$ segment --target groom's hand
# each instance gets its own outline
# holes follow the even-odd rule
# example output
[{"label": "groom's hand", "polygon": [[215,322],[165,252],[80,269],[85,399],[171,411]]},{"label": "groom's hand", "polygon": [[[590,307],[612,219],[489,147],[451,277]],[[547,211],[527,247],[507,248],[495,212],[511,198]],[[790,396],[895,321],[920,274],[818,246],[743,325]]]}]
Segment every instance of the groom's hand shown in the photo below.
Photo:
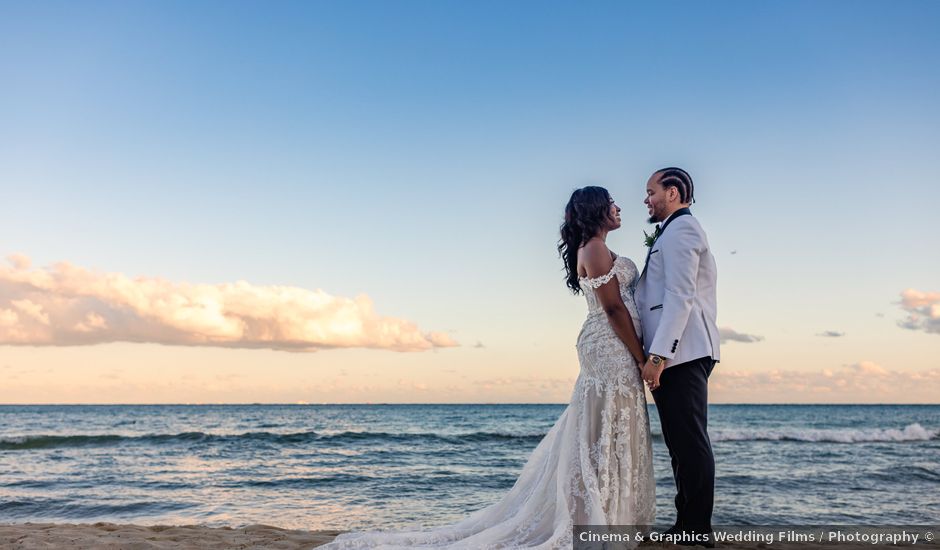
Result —
[{"label": "groom's hand", "polygon": [[648,358],[642,370],[642,377],[644,381],[648,386],[651,391],[658,389],[660,385],[660,377],[665,367],[665,360],[661,361],[658,366],[653,363],[652,358]]}]

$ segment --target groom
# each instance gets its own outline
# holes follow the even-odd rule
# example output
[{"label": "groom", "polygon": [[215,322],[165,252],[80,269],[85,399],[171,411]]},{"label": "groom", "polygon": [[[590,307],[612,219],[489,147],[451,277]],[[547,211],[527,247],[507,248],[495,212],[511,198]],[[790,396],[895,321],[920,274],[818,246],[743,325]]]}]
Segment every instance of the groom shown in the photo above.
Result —
[{"label": "groom", "polygon": [[676,524],[666,532],[708,534],[706,546],[713,546],[711,519],[714,496],[714,459],[707,431],[707,380],[719,356],[719,335],[716,323],[716,264],[703,229],[689,209],[694,191],[692,179],[683,169],[671,167],[658,170],[648,179],[645,200],[650,215],[649,223],[660,222],[652,238],[644,268],[636,287],[635,298],[639,310],[645,350],[649,358],[642,371],[642,377],[649,385],[658,410],[664,439],[670,455],[677,491],[675,502],[677,513]]}]

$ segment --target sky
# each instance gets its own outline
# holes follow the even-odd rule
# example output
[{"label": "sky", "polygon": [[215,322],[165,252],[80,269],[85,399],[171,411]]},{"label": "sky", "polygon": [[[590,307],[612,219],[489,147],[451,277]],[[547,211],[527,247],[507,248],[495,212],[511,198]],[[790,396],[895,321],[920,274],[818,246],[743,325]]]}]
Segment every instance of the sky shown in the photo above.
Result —
[{"label": "sky", "polygon": [[622,208],[623,227],[608,236],[608,247],[642,265],[645,181],[658,167],[681,166],[696,180],[696,214],[717,260],[722,359],[709,384],[712,403],[940,403],[940,224],[934,212],[940,201],[940,5],[936,2],[431,2],[0,2],[0,403],[566,403],[578,372],[575,342],[586,312],[584,298],[568,293],[556,247],[563,208],[574,188],[605,185]]}]

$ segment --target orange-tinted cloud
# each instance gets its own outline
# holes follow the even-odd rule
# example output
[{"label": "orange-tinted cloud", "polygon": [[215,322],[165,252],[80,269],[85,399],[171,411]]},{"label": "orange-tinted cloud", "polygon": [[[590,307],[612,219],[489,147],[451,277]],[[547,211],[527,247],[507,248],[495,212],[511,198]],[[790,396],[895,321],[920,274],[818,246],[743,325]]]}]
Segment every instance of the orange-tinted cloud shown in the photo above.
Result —
[{"label": "orange-tinted cloud", "polygon": [[407,320],[379,316],[374,312],[371,300],[363,294],[353,299],[329,295],[325,291],[286,286],[256,286],[243,281],[215,285],[172,282],[157,278],[131,278],[119,273],[98,273],[64,262],[43,269],[32,269],[28,258],[17,254],[9,258],[10,266],[0,265],[0,344],[45,346],[86,345],[114,342],[143,342],[176,345],[260,348],[289,351],[312,351],[329,348],[374,348],[401,351],[418,351],[458,345],[447,335],[440,332],[423,332]]},{"label": "orange-tinted cloud", "polygon": [[929,333],[940,334],[940,292],[924,292],[913,289],[907,289],[901,293],[901,307],[908,313],[907,318],[898,323],[901,327],[913,330],[923,330]]},{"label": "orange-tinted cloud", "polygon": [[863,361],[858,363],[838,368],[815,371],[790,370],[750,371],[724,368],[719,364],[714,370],[709,382],[709,390],[712,397],[721,402],[768,402],[768,397],[772,395],[775,402],[856,403],[892,402],[907,403],[935,403],[940,392],[940,369],[913,371],[890,370],[874,362]]}]

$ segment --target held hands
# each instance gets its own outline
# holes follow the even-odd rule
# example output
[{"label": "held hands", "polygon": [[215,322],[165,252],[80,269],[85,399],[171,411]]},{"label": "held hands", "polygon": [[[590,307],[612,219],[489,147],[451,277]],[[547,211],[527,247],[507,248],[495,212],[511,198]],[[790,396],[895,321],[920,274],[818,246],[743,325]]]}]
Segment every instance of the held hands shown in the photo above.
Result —
[{"label": "held hands", "polygon": [[660,377],[665,367],[665,360],[661,361],[658,366],[654,364],[651,358],[648,358],[642,369],[641,376],[651,391],[658,389],[660,385]]}]

